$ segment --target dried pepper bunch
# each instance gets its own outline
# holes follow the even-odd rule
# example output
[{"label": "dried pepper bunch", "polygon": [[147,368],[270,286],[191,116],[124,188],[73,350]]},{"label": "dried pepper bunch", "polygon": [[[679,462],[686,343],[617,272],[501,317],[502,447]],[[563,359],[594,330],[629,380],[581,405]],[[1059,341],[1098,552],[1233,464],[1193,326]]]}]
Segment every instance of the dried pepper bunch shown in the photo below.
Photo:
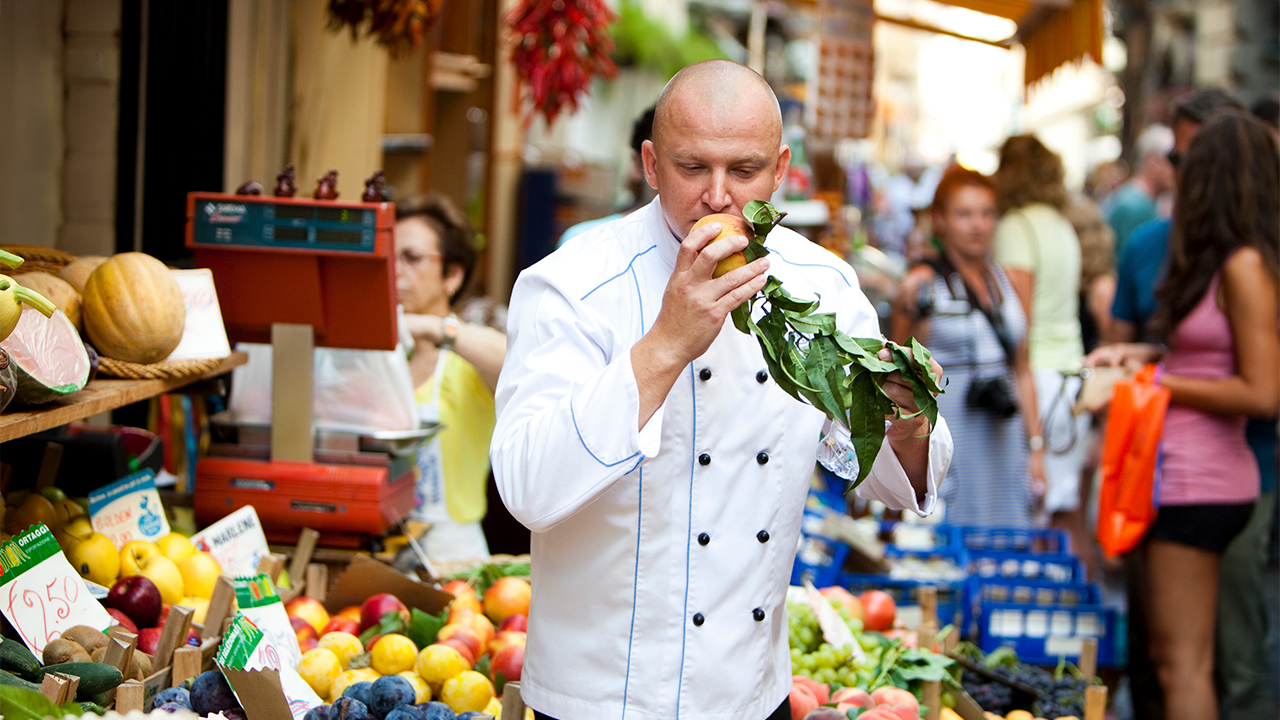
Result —
[{"label": "dried pepper bunch", "polygon": [[357,38],[362,25],[369,19],[368,34],[374,36],[377,43],[385,47],[395,56],[415,48],[422,42],[427,29],[438,17],[443,0],[328,0],[329,28],[336,31],[349,26],[353,40]]},{"label": "dried pepper bunch", "polygon": [[507,21],[514,40],[511,59],[522,87],[522,99],[530,99],[532,106],[525,122],[531,121],[534,114],[541,112],[549,124],[568,106],[570,113],[577,110],[580,98],[586,91],[592,76],[615,77],[618,70],[609,55],[614,46],[607,27],[618,17],[602,0],[522,0],[508,16]]}]

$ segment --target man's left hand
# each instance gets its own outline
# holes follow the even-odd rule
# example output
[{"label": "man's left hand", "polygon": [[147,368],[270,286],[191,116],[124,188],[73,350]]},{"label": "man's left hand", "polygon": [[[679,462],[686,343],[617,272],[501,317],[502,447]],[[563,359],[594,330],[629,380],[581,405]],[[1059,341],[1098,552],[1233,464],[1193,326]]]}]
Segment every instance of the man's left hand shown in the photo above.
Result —
[{"label": "man's left hand", "polygon": [[[911,415],[919,410],[914,398],[913,381],[903,377],[899,370],[888,375],[883,385],[884,393],[902,410],[902,414]],[[886,436],[892,441],[910,438],[922,438],[928,435],[931,429],[927,418],[922,413],[909,418],[889,416],[890,426],[886,431]],[[943,370],[936,360],[930,358],[931,371],[936,377],[941,378]],[[892,362],[892,353],[886,348],[882,348],[878,354],[879,360]]]}]

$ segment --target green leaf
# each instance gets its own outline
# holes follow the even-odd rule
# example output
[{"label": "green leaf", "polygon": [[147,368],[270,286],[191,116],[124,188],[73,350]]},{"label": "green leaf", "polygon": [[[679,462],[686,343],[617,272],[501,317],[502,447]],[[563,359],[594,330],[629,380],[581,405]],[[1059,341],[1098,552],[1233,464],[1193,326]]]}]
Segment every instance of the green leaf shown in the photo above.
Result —
[{"label": "green leaf", "polygon": [[744,205],[743,212],[744,218],[754,226],[757,236],[763,238],[775,227],[779,224],[786,213],[779,212],[775,207],[768,202],[759,200],[752,200]]},{"label": "green leaf", "polygon": [[37,691],[15,686],[0,686],[0,714],[7,720],[42,720],[47,717],[60,718],[66,715],[81,716],[84,711],[77,703],[71,702],[58,706]]},{"label": "green leaf", "polygon": [[921,369],[921,374],[926,381],[928,389],[935,394],[945,392],[939,384],[939,377],[933,374],[931,360],[931,353],[914,337],[908,338],[908,343],[911,348],[914,359]]},{"label": "green leaf", "polygon": [[381,616],[379,624],[371,627],[364,631],[359,637],[363,645],[367,645],[374,637],[394,633],[404,633],[408,626],[401,612],[393,610],[385,613]]},{"label": "green leaf", "polygon": [[507,680],[504,674],[499,671],[493,675],[496,696],[501,696]]},{"label": "green leaf", "polygon": [[798,332],[809,334],[819,334],[830,338],[836,330],[835,323],[835,315],[827,313],[809,315],[804,317],[795,317],[790,319],[791,326]]},{"label": "green leaf", "polygon": [[406,634],[415,644],[419,649],[423,649],[434,642],[439,631],[445,625],[445,615],[447,611],[443,611],[438,615],[433,615],[414,607],[411,611],[411,620]]},{"label": "green leaf", "polygon": [[360,669],[369,667],[371,660],[371,652],[364,652],[351,658],[348,664],[348,669]]},{"label": "green leaf", "polygon": [[862,373],[852,380],[851,391],[853,412],[850,413],[848,428],[859,465],[858,477],[854,481],[851,488],[856,487],[869,475],[871,468],[883,442],[885,428],[883,415],[879,411],[880,405],[876,396],[878,391],[873,375],[869,373]]},{"label": "green leaf", "polygon": [[[761,291],[772,307],[788,311],[802,317],[810,314],[818,308],[821,299],[809,300],[800,300],[793,297],[782,286],[780,280],[771,288],[768,280],[765,287]],[[776,276],[770,276],[770,280],[776,280]]]}]

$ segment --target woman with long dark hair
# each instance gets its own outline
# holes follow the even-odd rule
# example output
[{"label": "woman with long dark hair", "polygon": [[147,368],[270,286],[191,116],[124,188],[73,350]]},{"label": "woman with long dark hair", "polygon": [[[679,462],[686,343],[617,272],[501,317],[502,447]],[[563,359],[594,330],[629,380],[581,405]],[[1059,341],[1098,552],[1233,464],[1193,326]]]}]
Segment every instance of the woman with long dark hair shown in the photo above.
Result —
[{"label": "woman with long dark hair", "polygon": [[1102,366],[1163,361],[1159,382],[1172,392],[1164,428],[1156,520],[1139,550],[1148,624],[1149,650],[1165,696],[1166,719],[1213,719],[1219,717],[1213,678],[1215,616],[1220,558],[1228,543],[1244,528],[1259,492],[1259,467],[1245,439],[1246,419],[1274,417],[1280,404],[1280,152],[1275,138],[1262,123],[1240,111],[1221,111],[1200,129],[1183,161],[1171,239],[1167,278],[1157,291],[1156,326],[1167,340],[1168,350],[1153,345],[1121,344],[1100,348],[1085,363]]}]

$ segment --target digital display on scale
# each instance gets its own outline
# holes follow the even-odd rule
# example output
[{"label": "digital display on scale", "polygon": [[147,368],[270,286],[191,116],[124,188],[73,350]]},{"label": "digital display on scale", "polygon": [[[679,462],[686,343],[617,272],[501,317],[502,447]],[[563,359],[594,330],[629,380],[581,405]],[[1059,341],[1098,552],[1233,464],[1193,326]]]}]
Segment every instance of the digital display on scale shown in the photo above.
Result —
[{"label": "digital display on scale", "polygon": [[198,244],[210,243],[220,245],[249,246],[322,250],[326,248],[348,252],[371,252],[374,247],[376,211],[365,207],[319,206],[307,202],[255,203],[219,198],[215,200],[199,200],[193,216],[193,239]]}]

